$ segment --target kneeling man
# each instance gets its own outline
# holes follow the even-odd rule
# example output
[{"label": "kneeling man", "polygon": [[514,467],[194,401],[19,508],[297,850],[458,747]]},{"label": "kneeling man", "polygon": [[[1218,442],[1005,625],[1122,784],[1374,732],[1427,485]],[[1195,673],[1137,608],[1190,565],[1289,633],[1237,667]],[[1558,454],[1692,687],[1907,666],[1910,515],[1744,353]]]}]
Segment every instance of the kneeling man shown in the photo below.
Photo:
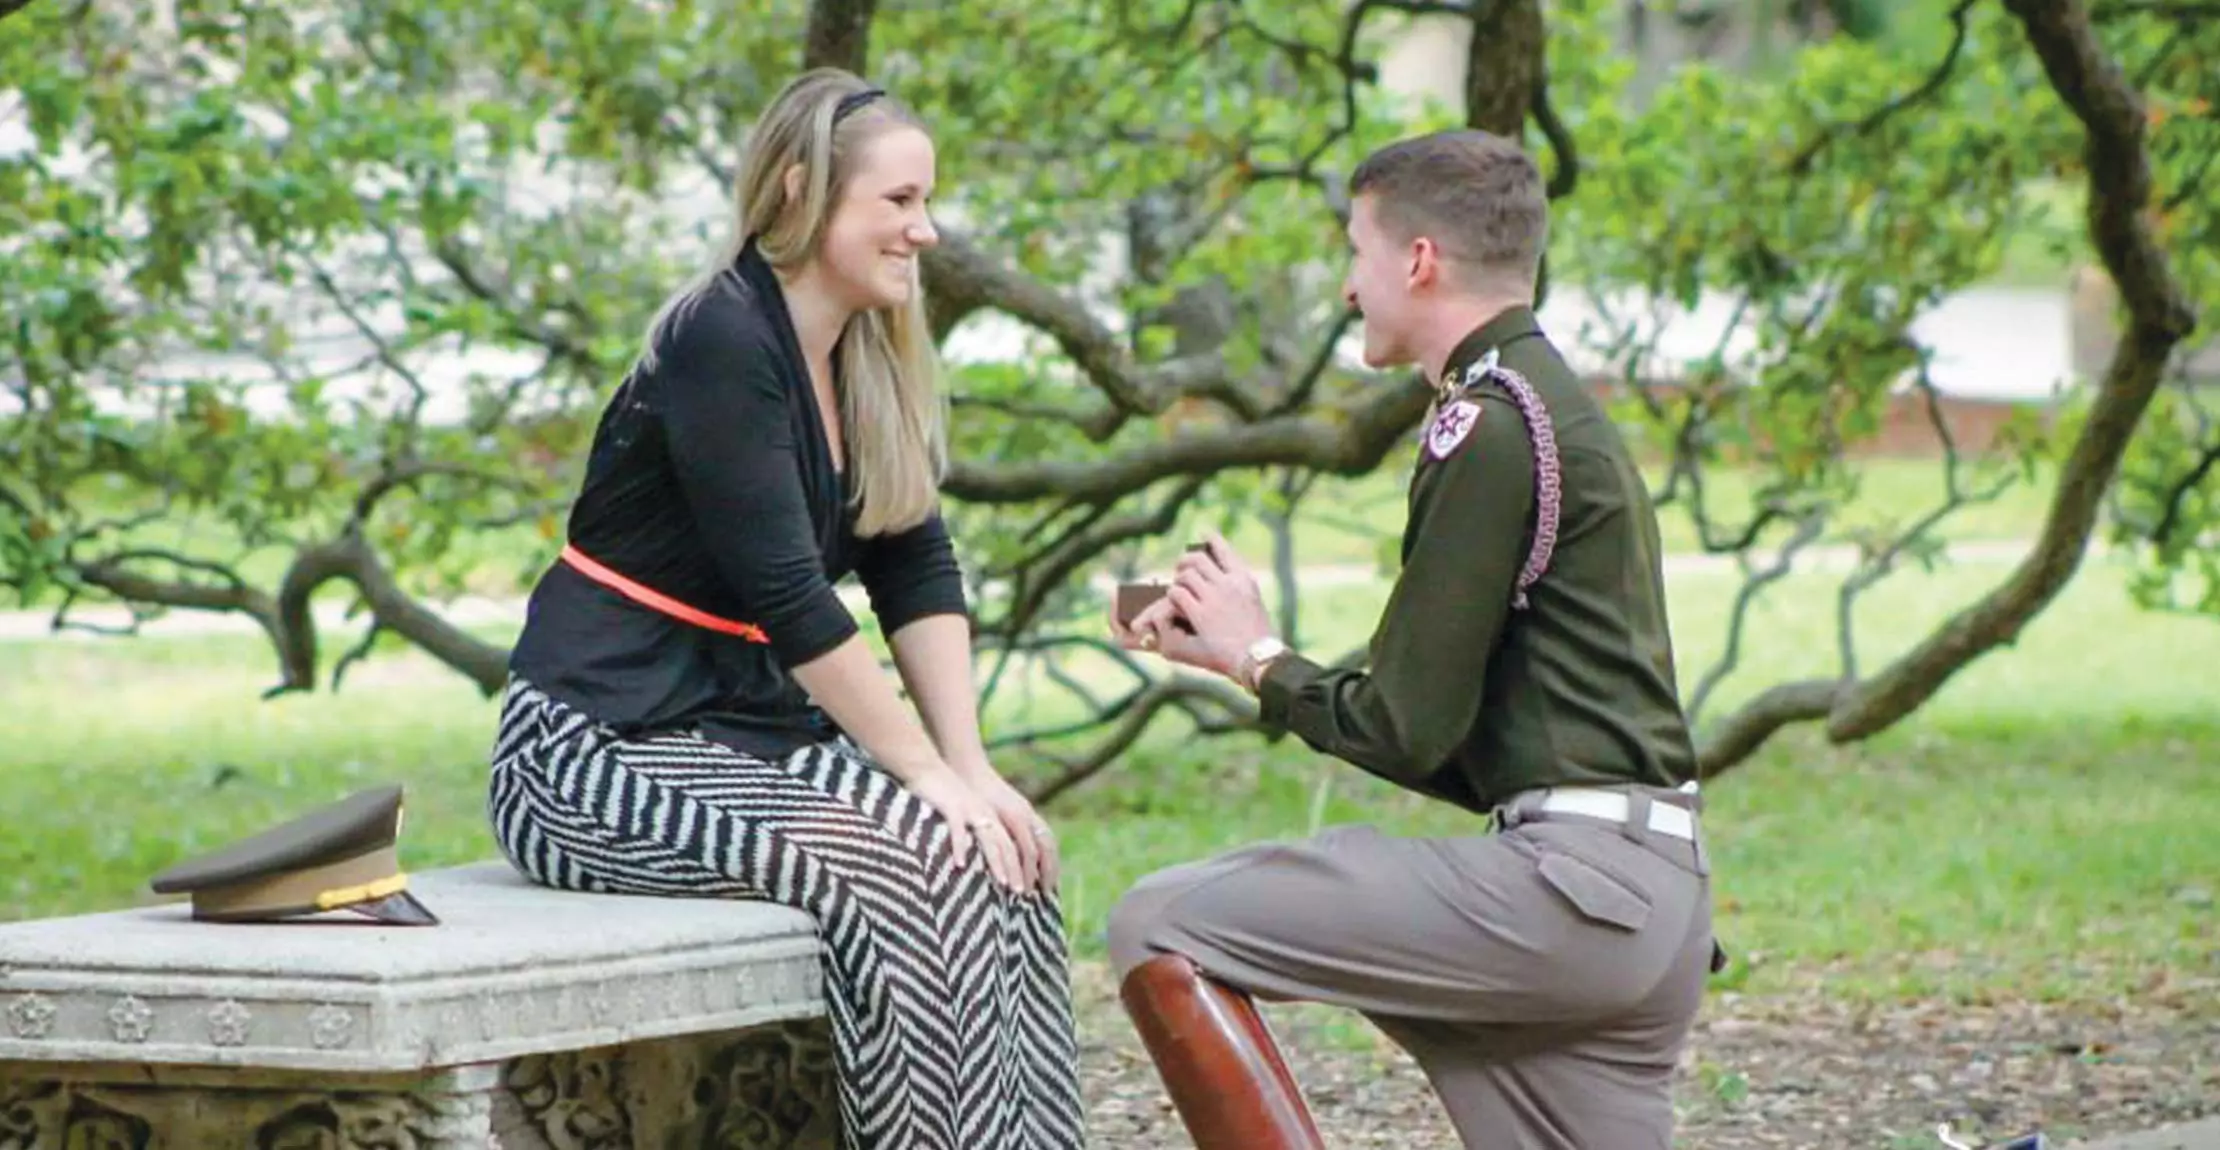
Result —
[{"label": "kneeling man", "polygon": [[1365,361],[1375,367],[1417,364],[1437,390],[1412,480],[1400,573],[1371,641],[1368,671],[1329,670],[1274,637],[1253,572],[1219,537],[1182,559],[1171,592],[1117,631],[1121,644],[1231,677],[1256,694],[1264,722],[1356,767],[1475,813],[1470,836],[1413,840],[1345,826],[1304,841],[1255,846],[1144,878],[1112,913],[1109,938],[1124,1001],[1200,1150],[1274,1150],[1322,1143],[1250,996],[1331,1003],[1363,1012],[1420,1063],[1466,1145],[1511,1150],[1662,1150],[1671,1143],[1671,1079],[1715,959],[1708,870],[1699,836],[1693,744],[1676,691],[1654,510],[1629,449],[1538,326],[1533,304],[1548,212],[1536,164],[1510,141],[1472,130],[1404,140],[1370,156],[1353,175],[1347,299],[1362,312]]}]

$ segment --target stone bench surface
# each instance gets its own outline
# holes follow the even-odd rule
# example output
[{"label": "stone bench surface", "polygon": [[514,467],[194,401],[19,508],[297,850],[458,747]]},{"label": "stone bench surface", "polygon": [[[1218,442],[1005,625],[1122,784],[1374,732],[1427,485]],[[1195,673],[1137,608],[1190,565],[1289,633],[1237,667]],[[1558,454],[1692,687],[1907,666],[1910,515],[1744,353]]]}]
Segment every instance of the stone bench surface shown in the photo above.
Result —
[{"label": "stone bench surface", "polygon": [[368,1072],[409,1072],[678,1035],[723,1031],[823,1013],[818,936],[813,918],[792,908],[742,901],[587,894],[543,889],[498,861],[411,875],[411,889],[442,921],[434,927],[388,927],[339,915],[284,924],[217,924],[192,921],[184,903],[0,925],[0,1061],[143,1063]]}]

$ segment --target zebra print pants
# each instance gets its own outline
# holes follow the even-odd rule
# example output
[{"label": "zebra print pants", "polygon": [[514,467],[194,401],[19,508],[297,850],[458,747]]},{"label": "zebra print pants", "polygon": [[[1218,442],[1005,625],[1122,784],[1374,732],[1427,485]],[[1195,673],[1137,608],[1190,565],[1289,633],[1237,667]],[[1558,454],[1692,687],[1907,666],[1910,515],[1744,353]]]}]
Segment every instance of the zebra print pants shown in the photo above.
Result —
[{"label": "zebra print pants", "polygon": [[976,857],[961,869],[953,866],[941,816],[843,742],[807,747],[773,763],[685,733],[627,740],[519,679],[512,679],[502,704],[487,802],[495,835],[512,864],[536,883],[582,891],[771,900],[815,916],[822,938],[845,1146],[858,1150],[1058,1150],[1084,1146],[1063,920],[1053,894],[1012,892],[996,883]]}]

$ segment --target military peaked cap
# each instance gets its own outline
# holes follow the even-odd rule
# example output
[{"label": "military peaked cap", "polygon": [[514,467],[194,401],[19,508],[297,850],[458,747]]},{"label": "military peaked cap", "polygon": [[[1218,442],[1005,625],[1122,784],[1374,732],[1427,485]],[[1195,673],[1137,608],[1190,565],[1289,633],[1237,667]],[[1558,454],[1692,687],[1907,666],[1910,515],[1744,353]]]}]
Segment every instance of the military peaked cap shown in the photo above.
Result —
[{"label": "military peaked cap", "polygon": [[190,894],[193,919],[220,922],[264,922],[345,910],[391,925],[432,925],[439,920],[407,891],[407,877],[400,868],[396,844],[403,820],[401,786],[367,790],[209,854],[180,863],[152,879],[152,891],[161,894]]}]

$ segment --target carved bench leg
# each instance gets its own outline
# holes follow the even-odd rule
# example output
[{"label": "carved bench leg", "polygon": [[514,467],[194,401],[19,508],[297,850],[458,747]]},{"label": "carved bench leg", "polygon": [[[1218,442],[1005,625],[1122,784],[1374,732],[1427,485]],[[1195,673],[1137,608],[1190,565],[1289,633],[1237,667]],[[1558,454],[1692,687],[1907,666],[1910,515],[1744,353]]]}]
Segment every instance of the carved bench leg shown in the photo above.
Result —
[{"label": "carved bench leg", "polygon": [[495,1143],[502,1150],[546,1150],[712,1146],[733,1150],[834,1150],[838,1143],[838,1117],[829,1033],[822,1020],[767,1026],[737,1033],[682,1037],[516,1059],[504,1066],[491,1113]]},{"label": "carved bench leg", "polygon": [[0,1064],[0,1150],[41,1150],[79,1146],[166,1150],[230,1146],[293,1150],[368,1150],[407,1145],[424,1150],[485,1150],[492,1145],[491,1109],[498,1076],[493,1068],[466,1067],[419,1076],[332,1076],[316,1080],[299,1072],[91,1064]]},{"label": "carved bench leg", "polygon": [[0,1062],[0,1150],[86,1149],[205,1150],[217,1147],[296,1150],[659,1150],[668,1147],[716,1146],[728,1150],[836,1150],[839,1121],[828,1026],[821,1019],[762,1026],[739,1032],[662,1039],[413,1074],[367,1075],[237,1068],[87,1063]]}]

